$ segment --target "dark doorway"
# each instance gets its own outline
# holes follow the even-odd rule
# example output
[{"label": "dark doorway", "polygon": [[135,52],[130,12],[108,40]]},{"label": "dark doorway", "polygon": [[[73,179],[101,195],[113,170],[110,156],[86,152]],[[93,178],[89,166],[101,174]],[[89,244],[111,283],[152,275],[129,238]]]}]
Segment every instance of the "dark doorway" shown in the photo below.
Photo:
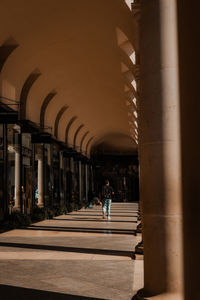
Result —
[{"label": "dark doorway", "polygon": [[99,194],[104,183],[105,179],[109,179],[110,183],[114,189],[115,195],[113,201],[118,202],[126,202],[139,201],[139,174],[138,155],[131,156],[109,155],[94,155],[92,158],[94,169],[94,185],[95,193]]}]

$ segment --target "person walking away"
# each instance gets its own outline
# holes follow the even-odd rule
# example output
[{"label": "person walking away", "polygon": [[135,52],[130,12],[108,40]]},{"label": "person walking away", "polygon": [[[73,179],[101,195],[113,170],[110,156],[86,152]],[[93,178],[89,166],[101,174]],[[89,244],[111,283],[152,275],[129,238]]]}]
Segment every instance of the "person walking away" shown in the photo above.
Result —
[{"label": "person walking away", "polygon": [[110,214],[112,199],[113,194],[114,196],[114,191],[112,187],[111,187],[108,179],[107,181],[106,179],[105,184],[102,188],[102,208],[103,218],[104,220],[107,214],[107,217],[109,221],[110,219]]}]

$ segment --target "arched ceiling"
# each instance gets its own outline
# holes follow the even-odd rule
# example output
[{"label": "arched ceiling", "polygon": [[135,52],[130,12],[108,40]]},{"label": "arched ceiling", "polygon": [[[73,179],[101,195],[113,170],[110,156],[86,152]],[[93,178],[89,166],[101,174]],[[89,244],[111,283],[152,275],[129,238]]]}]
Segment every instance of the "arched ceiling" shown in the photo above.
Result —
[{"label": "arched ceiling", "polygon": [[[109,145],[117,151],[126,153],[137,148],[136,139],[132,132],[134,128],[134,118],[130,117],[133,110],[132,99],[126,95],[133,90],[136,96],[133,83],[135,76],[135,67],[132,61],[133,51],[138,51],[138,46],[133,17],[129,8],[124,0],[28,0],[0,0],[1,17],[0,24],[0,43],[1,49],[11,49],[7,56],[3,54],[6,58],[0,57],[2,64],[0,76],[0,94],[5,103],[10,103],[6,98],[23,102],[21,106],[21,117],[32,121],[38,124],[41,123],[41,110],[43,115],[44,127],[52,134],[56,133],[59,140],[66,142],[66,128],[68,128],[68,143],[73,144],[75,140],[76,147],[82,147],[83,152],[88,148],[95,148],[99,145]],[[76,118],[72,124],[69,123],[71,119],[76,116]],[[127,106],[127,97],[130,102]],[[82,124],[81,130],[77,131]]]}]

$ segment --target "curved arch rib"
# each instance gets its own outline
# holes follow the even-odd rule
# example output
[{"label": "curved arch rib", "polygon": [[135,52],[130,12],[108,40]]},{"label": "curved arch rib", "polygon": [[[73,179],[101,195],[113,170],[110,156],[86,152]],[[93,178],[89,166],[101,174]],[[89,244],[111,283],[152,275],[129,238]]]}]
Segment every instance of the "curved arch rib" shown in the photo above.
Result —
[{"label": "curved arch rib", "polygon": [[62,107],[58,113],[55,120],[54,127],[54,135],[57,139],[58,137],[58,125],[61,118],[64,113],[68,108],[68,106],[66,105]]},{"label": "curved arch rib", "polygon": [[29,75],[24,84],[21,91],[20,98],[20,119],[25,119],[26,115],[26,104],[29,92],[34,83],[38,78],[41,74],[39,70],[36,69]]},{"label": "curved arch rib", "polygon": [[7,39],[0,47],[0,72],[1,72],[4,65],[6,61],[13,51],[19,46],[15,40],[11,37]]},{"label": "curved arch rib", "polygon": [[56,91],[53,91],[49,93],[45,98],[42,104],[40,112],[40,128],[43,129],[44,129],[44,122],[45,112],[47,108],[48,105],[53,98],[57,93]]},{"label": "curved arch rib", "polygon": [[87,156],[88,148],[91,142],[94,138],[94,137],[95,136],[91,137],[88,141],[86,145],[86,154]]},{"label": "curved arch rib", "polygon": [[66,128],[65,135],[65,142],[67,145],[68,147],[68,137],[70,128],[72,124],[77,118],[77,116],[73,116],[70,120]]},{"label": "curved arch rib", "polygon": [[83,136],[80,143],[80,152],[82,152],[82,147],[84,140],[89,133],[89,131],[87,131]]},{"label": "curved arch rib", "polygon": [[80,131],[84,126],[84,124],[81,124],[77,129],[74,135],[74,139],[73,143],[74,149],[76,146],[76,142],[77,136]]}]

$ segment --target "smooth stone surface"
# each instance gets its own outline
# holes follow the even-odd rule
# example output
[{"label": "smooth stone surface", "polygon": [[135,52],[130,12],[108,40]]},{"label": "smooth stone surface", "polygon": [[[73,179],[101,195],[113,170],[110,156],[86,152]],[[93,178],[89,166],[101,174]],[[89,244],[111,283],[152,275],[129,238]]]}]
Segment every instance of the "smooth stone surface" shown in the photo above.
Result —
[{"label": "smooth stone surface", "polygon": [[[49,299],[105,299],[128,300],[132,298],[134,291],[133,279],[134,277],[134,267],[135,261],[132,259],[136,242],[136,238],[134,234],[137,224],[137,217],[138,204],[134,203],[113,203],[111,210],[111,221],[103,220],[100,206],[96,206],[91,209],[84,209],[70,214],[57,217],[52,220],[47,220],[33,224],[29,228],[13,230],[0,235],[0,291],[2,300],[21,299],[19,300],[30,299]],[[142,264],[135,277],[140,278],[137,282],[137,287],[142,288],[141,272]]]}]

